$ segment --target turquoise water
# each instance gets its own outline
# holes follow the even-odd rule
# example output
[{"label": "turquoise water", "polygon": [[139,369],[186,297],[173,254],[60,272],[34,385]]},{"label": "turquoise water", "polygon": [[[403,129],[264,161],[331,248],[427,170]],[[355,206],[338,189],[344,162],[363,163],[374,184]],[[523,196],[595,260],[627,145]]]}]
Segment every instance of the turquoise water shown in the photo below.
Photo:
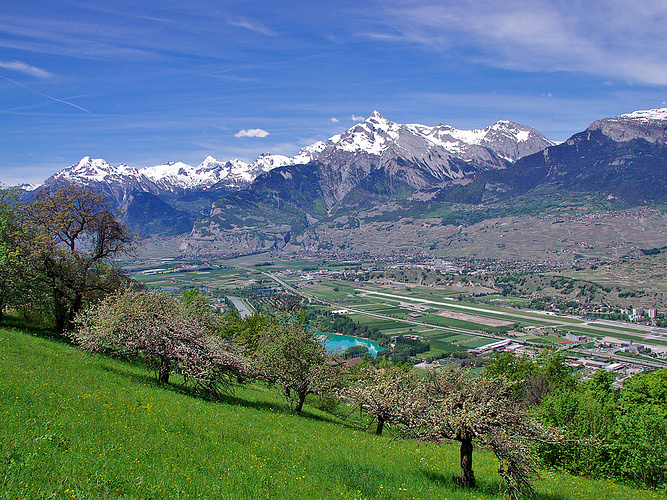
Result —
[{"label": "turquoise water", "polygon": [[368,347],[369,352],[375,357],[379,351],[386,349],[381,347],[380,347],[377,342],[370,340],[356,337],[352,337],[338,334],[328,334],[324,345],[330,350],[338,350],[341,354],[350,347],[360,345]]}]

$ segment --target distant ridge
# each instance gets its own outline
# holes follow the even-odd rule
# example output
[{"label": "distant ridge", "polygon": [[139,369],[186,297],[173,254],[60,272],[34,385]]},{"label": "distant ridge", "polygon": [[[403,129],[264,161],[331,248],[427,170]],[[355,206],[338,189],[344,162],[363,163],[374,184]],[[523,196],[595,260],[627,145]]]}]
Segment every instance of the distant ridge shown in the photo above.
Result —
[{"label": "distant ridge", "polygon": [[[446,126],[430,127],[394,124],[375,112],[365,121],[330,139],[317,157],[309,164],[276,168],[259,177],[248,189],[230,194],[214,203],[209,216],[198,219],[182,249],[193,252],[242,252],[322,250],[383,252],[389,248],[418,251],[446,248],[439,237],[429,241],[416,223],[421,218],[427,227],[452,224],[460,228],[439,232],[445,235],[457,234],[463,224],[472,224],[504,214],[523,215],[541,215],[544,206],[558,208],[573,197],[584,203],[609,209],[667,203],[667,108],[630,113],[593,122],[587,129],[558,144],[547,141],[526,127],[504,121],[476,131],[459,131]],[[463,204],[475,209],[454,209],[454,204]]]}]

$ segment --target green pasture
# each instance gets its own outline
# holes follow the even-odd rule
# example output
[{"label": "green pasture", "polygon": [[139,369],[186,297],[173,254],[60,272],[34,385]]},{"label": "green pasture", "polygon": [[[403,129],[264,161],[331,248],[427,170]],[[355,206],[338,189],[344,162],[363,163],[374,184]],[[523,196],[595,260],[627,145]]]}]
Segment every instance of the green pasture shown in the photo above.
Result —
[{"label": "green pasture", "polygon": [[382,333],[400,330],[406,330],[411,326],[403,322],[396,321],[358,314],[350,314],[350,318],[364,326],[378,328]]},{"label": "green pasture", "polygon": [[[300,417],[286,409],[280,391],[257,384],[238,387],[222,401],[205,401],[190,394],[177,380],[164,387],[156,385],[153,375],[140,366],[83,353],[66,344],[33,336],[21,330],[0,328],[0,452],[0,499],[183,499],[190,498],[229,499],[312,499],[331,498],[354,499],[503,499],[495,457],[485,450],[475,450],[475,470],[478,486],[472,490],[461,489],[453,478],[458,473],[459,447],[443,443],[439,445],[396,439],[390,435],[376,436],[354,419],[343,420],[317,409],[318,399],[312,398]],[[662,497],[664,492],[628,487],[613,481],[596,481],[551,470],[542,472],[543,479],[537,482],[538,500],[599,499],[649,500]]]}]

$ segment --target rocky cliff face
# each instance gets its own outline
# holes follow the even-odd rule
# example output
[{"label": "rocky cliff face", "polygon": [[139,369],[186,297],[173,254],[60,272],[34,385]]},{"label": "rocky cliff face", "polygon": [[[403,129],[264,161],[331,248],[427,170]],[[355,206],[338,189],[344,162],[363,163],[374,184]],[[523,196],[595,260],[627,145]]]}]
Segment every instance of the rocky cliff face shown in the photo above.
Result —
[{"label": "rocky cliff face", "polygon": [[667,144],[667,108],[658,108],[650,110],[644,110],[596,121],[589,126],[588,130],[600,130],[604,135],[617,142],[627,142],[636,139],[643,139],[651,143]]},{"label": "rocky cliff face", "polygon": [[[459,131],[447,126],[396,125],[375,113],[365,121],[327,142],[315,161],[297,170],[291,167],[279,168],[260,178],[246,191],[222,200],[215,206],[224,206],[214,217],[199,219],[187,242],[188,249],[220,248],[219,242],[224,241],[238,251],[260,251],[264,249],[329,249],[369,251],[400,247],[398,239],[414,250],[420,246],[418,234],[403,231],[430,213],[440,214],[452,202],[486,206],[486,216],[480,211],[472,218],[453,212],[439,219],[441,223],[457,225],[497,214],[522,214],[554,198],[556,205],[567,196],[577,196],[621,207],[667,202],[667,109],[637,112],[597,121],[586,130],[557,145],[542,140],[525,127],[503,122],[476,131]],[[546,145],[545,149],[520,156]],[[352,234],[364,240],[353,242]]]},{"label": "rocky cliff face", "polygon": [[505,172],[497,175],[490,173],[479,177],[488,183],[488,191],[495,189],[502,198],[507,199],[526,193],[539,186],[554,192],[586,193],[631,204],[651,204],[667,202],[667,108],[636,112],[593,122],[585,131],[576,134],[561,144],[548,147],[541,152],[522,158]]},{"label": "rocky cliff face", "polygon": [[199,219],[187,241],[187,250],[218,249],[224,240],[223,247],[251,251],[261,248],[313,247],[317,240],[310,228],[325,220],[335,220],[338,227],[357,227],[363,220],[392,212],[407,210],[419,200],[431,199],[440,190],[452,185],[469,183],[473,174],[486,171],[501,171],[512,165],[515,159],[553,144],[532,128],[508,122],[499,122],[487,128],[475,130],[460,130],[444,125],[429,127],[422,125],[393,123],[374,111],[367,119],[323,143],[307,165],[281,167],[259,177],[247,190],[227,196],[215,204],[209,217]]}]

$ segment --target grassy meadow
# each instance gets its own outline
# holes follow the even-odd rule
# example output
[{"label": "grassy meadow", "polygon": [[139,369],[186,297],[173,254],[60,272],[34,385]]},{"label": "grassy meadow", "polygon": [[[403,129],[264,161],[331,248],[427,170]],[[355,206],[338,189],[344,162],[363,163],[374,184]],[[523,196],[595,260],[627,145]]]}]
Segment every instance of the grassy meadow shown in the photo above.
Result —
[{"label": "grassy meadow", "polygon": [[[231,499],[299,498],[308,499],[503,499],[494,455],[477,450],[474,457],[478,488],[471,490],[461,489],[453,478],[458,472],[458,447],[401,440],[376,435],[309,405],[301,416],[292,415],[285,405],[279,391],[259,384],[240,386],[223,403],[199,400],[181,387],[177,378],[167,387],[158,386],[153,375],[143,367],[118,360],[88,355],[66,344],[16,328],[0,328],[0,499],[94,499],[101,498],[140,499],[190,498]],[[540,499],[622,499],[645,500],[665,497],[663,492],[632,488],[610,481],[598,481],[547,470],[536,484]]]}]

